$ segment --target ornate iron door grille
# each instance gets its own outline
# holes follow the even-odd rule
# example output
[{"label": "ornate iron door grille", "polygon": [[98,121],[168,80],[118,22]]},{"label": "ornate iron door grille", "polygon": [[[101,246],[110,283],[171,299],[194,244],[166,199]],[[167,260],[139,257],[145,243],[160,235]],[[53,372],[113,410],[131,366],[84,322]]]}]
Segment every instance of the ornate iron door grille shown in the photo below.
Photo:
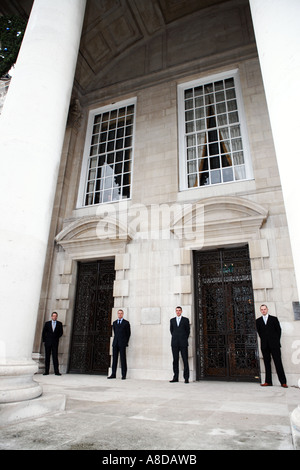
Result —
[{"label": "ornate iron door grille", "polygon": [[248,246],[232,249],[222,249],[206,252],[194,251],[194,270],[196,305],[196,314],[197,380],[206,379],[243,380],[258,381],[260,375],[252,284],[251,271]]},{"label": "ornate iron door grille", "polygon": [[82,263],[78,263],[78,271],[76,299],[71,346],[71,351],[69,365],[69,372],[74,373],[107,374],[110,363],[109,348],[111,333],[111,313],[113,306],[113,284],[115,277],[114,264],[114,260],[101,260],[96,262]]}]

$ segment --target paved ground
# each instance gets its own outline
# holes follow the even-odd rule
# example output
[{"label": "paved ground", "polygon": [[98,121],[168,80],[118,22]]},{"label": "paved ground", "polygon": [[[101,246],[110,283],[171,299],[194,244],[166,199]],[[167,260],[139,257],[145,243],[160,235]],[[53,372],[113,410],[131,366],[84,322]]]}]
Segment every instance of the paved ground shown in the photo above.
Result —
[{"label": "paved ground", "polygon": [[105,451],[146,450],[173,450],[177,452],[199,450],[294,450],[290,422],[290,413],[300,404],[300,389],[295,387],[284,389],[279,386],[264,388],[258,384],[246,383],[213,382],[171,383],[167,381],[131,380],[108,380],[103,376],[74,375],[69,374],[58,377],[54,375],[44,376],[36,374],[35,379],[43,385],[43,400],[53,401],[62,395],[66,396],[66,409],[43,416],[0,427],[0,450],[101,450]]}]

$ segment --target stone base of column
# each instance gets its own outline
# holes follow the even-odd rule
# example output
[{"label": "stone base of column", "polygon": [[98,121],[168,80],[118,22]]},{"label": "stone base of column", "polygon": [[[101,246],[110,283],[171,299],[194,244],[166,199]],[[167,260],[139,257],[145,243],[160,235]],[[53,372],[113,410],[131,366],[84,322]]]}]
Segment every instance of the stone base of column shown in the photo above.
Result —
[{"label": "stone base of column", "polygon": [[65,411],[66,399],[66,395],[56,394],[46,394],[36,399],[13,403],[0,404],[0,426],[12,424],[28,419],[32,419],[54,413]]},{"label": "stone base of column", "polygon": [[[291,414],[291,425],[292,431],[293,443],[295,450],[300,450],[300,405],[298,405],[298,406]],[[300,381],[299,379],[298,386],[300,389]]]},{"label": "stone base of column", "polygon": [[38,368],[38,366],[33,361],[25,364],[10,364],[0,365],[0,404],[27,401],[39,397],[42,393],[42,387],[32,379]]},{"label": "stone base of column", "polygon": [[291,425],[292,431],[293,443],[295,450],[300,450],[300,405],[298,405],[298,406],[291,414]]}]

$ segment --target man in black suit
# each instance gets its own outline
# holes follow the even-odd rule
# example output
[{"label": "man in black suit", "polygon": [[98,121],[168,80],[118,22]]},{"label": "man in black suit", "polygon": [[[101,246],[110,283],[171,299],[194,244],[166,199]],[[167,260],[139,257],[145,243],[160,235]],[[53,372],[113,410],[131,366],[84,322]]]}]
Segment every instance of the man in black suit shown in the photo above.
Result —
[{"label": "man in black suit", "polygon": [[176,309],[176,316],[170,320],[170,330],[172,337],[171,341],[171,345],[173,357],[173,371],[174,375],[172,380],[169,382],[178,382],[179,368],[179,353],[180,351],[183,360],[184,366],[184,371],[183,375],[184,377],[185,383],[189,383],[189,375],[188,352],[188,339],[190,332],[190,326],[188,318],[182,317],[182,309],[179,305]]},{"label": "man in black suit", "polygon": [[58,352],[59,339],[63,334],[63,326],[61,322],[57,320],[58,315],[57,312],[53,312],[51,316],[51,320],[46,322],[43,329],[42,336],[42,340],[45,346],[45,371],[44,375],[48,375],[50,366],[50,357],[52,352],[52,357],[55,375],[62,375],[59,373]]},{"label": "man in black suit", "polygon": [[256,320],[256,328],[261,340],[261,347],[266,373],[265,383],[261,384],[263,386],[272,386],[271,363],[271,357],[272,355],[278,377],[282,387],[287,388],[286,382],[286,378],[283,367],[281,357],[281,346],[280,342],[281,334],[281,327],[277,317],[268,314],[268,308],[264,303],[260,307],[261,314],[263,315]]},{"label": "man in black suit", "polygon": [[112,374],[107,378],[110,379],[116,378],[116,373],[118,358],[120,352],[121,367],[122,379],[125,380],[126,378],[127,371],[126,348],[128,344],[131,333],[130,323],[123,318],[124,314],[123,310],[119,309],[117,313],[118,319],[113,322],[114,337],[112,346],[113,352]]}]

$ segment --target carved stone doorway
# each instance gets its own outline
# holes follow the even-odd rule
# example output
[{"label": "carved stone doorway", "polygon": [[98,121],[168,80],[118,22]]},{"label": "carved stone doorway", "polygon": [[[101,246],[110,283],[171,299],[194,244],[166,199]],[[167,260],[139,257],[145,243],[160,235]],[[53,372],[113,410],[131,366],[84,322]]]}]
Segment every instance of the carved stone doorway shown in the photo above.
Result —
[{"label": "carved stone doorway", "polygon": [[78,270],[76,298],[71,345],[71,350],[69,364],[69,372],[74,373],[97,374],[107,374],[110,363],[109,349],[111,333],[111,314],[113,306],[113,284],[115,279],[114,260],[100,260],[95,262],[78,263]]},{"label": "carved stone doorway", "polygon": [[210,251],[198,251],[194,253],[195,302],[196,326],[197,376],[197,380],[206,379],[259,381],[259,362],[252,284],[250,260],[247,246],[237,248],[221,249]]}]

